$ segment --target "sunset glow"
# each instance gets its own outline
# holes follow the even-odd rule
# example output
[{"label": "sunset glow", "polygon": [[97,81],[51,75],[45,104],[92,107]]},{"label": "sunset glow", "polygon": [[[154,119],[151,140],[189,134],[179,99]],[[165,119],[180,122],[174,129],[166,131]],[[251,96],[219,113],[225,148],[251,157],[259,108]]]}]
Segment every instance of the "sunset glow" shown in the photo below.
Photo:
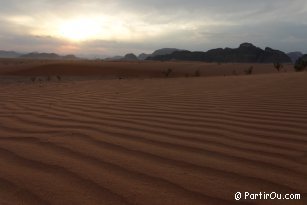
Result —
[{"label": "sunset glow", "polygon": [[73,19],[75,20],[70,20],[63,23],[59,25],[59,30],[58,30],[60,37],[62,37],[72,41],[81,41],[90,40],[96,38],[98,38],[101,33],[101,26],[93,20],[89,19]]},{"label": "sunset glow", "polygon": [[106,1],[94,0],[90,1],[78,0],[72,1],[28,0],[26,4],[22,4],[18,1],[8,1],[0,0],[1,5],[0,12],[1,27],[0,32],[1,50],[34,51],[55,51],[66,52],[67,48],[71,51],[77,51],[85,55],[95,56],[103,52],[105,56],[124,55],[128,52],[145,53],[163,47],[186,49],[196,51],[205,51],[212,48],[227,47],[235,47],[243,42],[249,42],[262,47],[268,46],[288,52],[297,51],[306,52],[307,44],[307,29],[305,20],[307,15],[307,0],[283,0],[277,1],[273,0],[249,1],[236,0],[230,1],[195,0],[185,1],[163,1],[159,0],[151,1],[126,1],[122,0]]}]

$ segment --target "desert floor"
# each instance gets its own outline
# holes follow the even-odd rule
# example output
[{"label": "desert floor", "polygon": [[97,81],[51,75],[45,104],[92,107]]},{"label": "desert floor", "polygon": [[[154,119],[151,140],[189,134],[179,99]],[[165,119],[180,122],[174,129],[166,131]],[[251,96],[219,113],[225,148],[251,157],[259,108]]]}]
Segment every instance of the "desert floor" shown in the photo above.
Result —
[{"label": "desert floor", "polygon": [[[220,63],[186,62],[159,62],[155,61],[125,62],[91,61],[82,60],[74,61],[44,60],[12,59],[0,59],[0,75],[13,76],[38,76],[42,77],[59,75],[68,78],[74,76],[74,77],[83,76],[100,79],[107,79],[132,78],[136,79],[149,78],[160,78],[165,77],[165,73],[168,69],[172,70],[170,77],[193,77],[197,71],[203,76],[207,77],[214,76],[245,75],[245,71],[251,67],[253,67],[253,74],[277,73],[272,64],[238,63]],[[289,64],[285,64],[280,72],[293,72],[293,65]]]},{"label": "desert floor", "polygon": [[[0,139],[0,205],[15,205],[19,204],[34,205],[52,204],[57,205],[128,204],[159,205],[262,204],[307,204],[307,72],[293,73],[289,68],[288,72],[276,73],[271,65],[253,65],[260,68],[254,72],[264,73],[270,69],[271,74],[232,75],[233,70],[238,68],[238,74],[249,65],[226,65],[178,64],[167,63],[148,66],[148,71],[140,74],[138,65],[143,63],[130,63],[135,72],[118,70],[114,74],[111,62],[101,62],[109,65],[108,79],[102,79],[104,73],[88,63],[86,72],[76,65],[77,71],[59,69],[51,69],[49,64],[44,65],[40,64],[36,67],[16,66],[10,62],[0,69]],[[233,195],[238,191],[254,193],[264,192],[291,193],[302,193],[302,199],[296,201],[244,200],[236,202]],[[171,64],[179,77],[164,78],[160,72]],[[191,76],[196,68],[201,68],[202,77],[180,77],[187,73],[186,65],[190,65]],[[70,75],[79,76],[88,73],[96,77],[84,77],[77,79],[68,79]],[[42,76],[39,80],[32,81],[29,76]],[[46,80],[47,75],[62,75],[60,80],[53,76]],[[125,78],[119,81],[118,76]],[[60,63],[64,69],[66,64]],[[101,75],[97,79],[97,72]]]}]

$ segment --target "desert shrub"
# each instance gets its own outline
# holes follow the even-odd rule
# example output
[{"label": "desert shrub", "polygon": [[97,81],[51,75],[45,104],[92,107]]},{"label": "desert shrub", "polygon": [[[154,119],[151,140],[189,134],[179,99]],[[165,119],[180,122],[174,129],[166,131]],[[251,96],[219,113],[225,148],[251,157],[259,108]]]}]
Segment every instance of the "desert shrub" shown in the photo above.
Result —
[{"label": "desert shrub", "polygon": [[61,76],[57,75],[57,78],[60,82],[61,80]]},{"label": "desert shrub", "polygon": [[296,62],[294,66],[296,72],[304,71],[306,69],[307,65],[307,54],[299,58]]},{"label": "desert shrub", "polygon": [[36,79],[36,77],[31,77],[31,81],[34,83]]},{"label": "desert shrub", "polygon": [[245,74],[247,75],[251,75],[253,72],[254,67],[252,66],[251,66],[245,70]]},{"label": "desert shrub", "polygon": [[195,77],[200,77],[201,75],[200,71],[198,70],[196,70],[194,74]]},{"label": "desert shrub", "polygon": [[233,75],[237,75],[237,71],[235,70],[233,70],[232,73]]},{"label": "desert shrub", "polygon": [[165,77],[169,77],[172,72],[173,72],[172,69],[168,68],[170,69],[166,69],[168,70],[161,72],[163,73]]},{"label": "desert shrub", "polygon": [[280,62],[274,62],[273,64],[275,69],[279,72],[280,70],[283,66]]}]

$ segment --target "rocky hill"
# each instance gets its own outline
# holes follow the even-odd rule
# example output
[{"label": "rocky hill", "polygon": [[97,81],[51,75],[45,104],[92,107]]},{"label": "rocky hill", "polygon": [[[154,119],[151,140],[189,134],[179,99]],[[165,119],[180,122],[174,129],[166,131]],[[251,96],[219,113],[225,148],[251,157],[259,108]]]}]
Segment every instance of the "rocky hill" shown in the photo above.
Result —
[{"label": "rocky hill", "polygon": [[291,59],[294,64],[302,55],[303,57],[303,53],[298,51],[297,52],[293,52],[287,53],[287,54]]},{"label": "rocky hill", "polygon": [[127,54],[126,54],[122,60],[129,61],[137,61],[138,59],[138,58],[135,54],[131,53]]},{"label": "rocky hill", "polygon": [[57,54],[53,53],[45,53],[31,52],[33,53],[29,53],[24,55],[19,56],[22,58],[35,59],[44,59],[59,60],[63,59],[68,60],[72,60],[79,59],[76,56],[72,55],[61,56]]},{"label": "rocky hill", "polygon": [[304,55],[297,59],[297,61],[295,63],[295,70],[298,71],[304,71],[307,67],[307,54]]},{"label": "rocky hill", "polygon": [[264,51],[262,48],[257,47],[250,43],[243,43],[237,48],[231,49],[233,48],[224,48],[226,49],[221,48],[213,49],[206,52],[177,51],[173,52],[172,54],[153,56],[147,58],[147,60],[154,60],[165,61],[172,60],[193,61],[216,62],[227,62],[250,63],[250,62],[257,63],[268,63],[275,62],[286,63],[290,63],[291,61],[290,57],[285,54],[284,52],[270,48],[266,47]]},{"label": "rocky hill", "polygon": [[0,50],[0,58],[16,58],[20,56],[22,54],[12,51],[8,51]]},{"label": "rocky hill", "polygon": [[144,60],[150,57],[154,57],[158,56],[171,54],[177,51],[181,51],[180,49],[174,48],[161,48],[163,49],[159,49],[155,51],[151,54],[147,54],[143,53],[138,56],[139,60]]}]

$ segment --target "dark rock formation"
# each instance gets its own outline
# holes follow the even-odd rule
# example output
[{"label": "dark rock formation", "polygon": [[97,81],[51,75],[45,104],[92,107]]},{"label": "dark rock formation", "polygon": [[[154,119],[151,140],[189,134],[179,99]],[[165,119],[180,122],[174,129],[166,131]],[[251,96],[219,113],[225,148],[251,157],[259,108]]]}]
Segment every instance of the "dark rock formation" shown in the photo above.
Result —
[{"label": "dark rock formation", "polygon": [[159,56],[171,54],[177,51],[181,51],[180,49],[174,48],[161,48],[163,49],[159,49],[155,51],[151,54],[146,54],[144,53],[140,54],[138,58],[140,59],[138,60],[145,60],[150,57],[154,57]]},{"label": "dark rock formation", "polygon": [[151,54],[147,54],[143,53],[139,55],[138,58],[140,60],[144,60],[149,57],[151,56]]},{"label": "dark rock formation", "polygon": [[33,52],[31,53],[26,54],[19,56],[22,58],[38,59],[60,59],[60,56],[54,53],[43,53]]},{"label": "dark rock formation", "polygon": [[137,61],[138,59],[136,55],[132,53],[128,53],[130,54],[126,54],[122,60],[131,61]]},{"label": "dark rock formation", "polygon": [[72,60],[79,59],[76,56],[72,55],[61,56],[57,54],[53,53],[45,53],[31,52],[33,53],[29,53],[24,55],[19,56],[22,58],[35,59],[40,59],[57,60],[62,60],[60,59],[67,60]]},{"label": "dark rock formation", "polygon": [[273,48],[266,47],[264,51],[261,56],[260,61],[260,62],[265,63],[269,63],[273,62],[273,63],[277,62],[284,63],[290,63],[292,62],[289,56],[284,53],[284,52],[277,50],[271,49]]},{"label": "dark rock formation", "polygon": [[303,57],[303,53],[296,51],[298,52],[291,52],[286,54],[291,58],[291,59],[294,64],[302,55]]},{"label": "dark rock formation", "polygon": [[179,49],[175,48],[161,48],[163,49],[159,49],[155,51],[150,55],[153,56],[165,55],[174,53],[176,51],[180,51]]},{"label": "dark rock formation", "polygon": [[156,60],[163,61],[174,60],[193,61],[216,62],[227,62],[250,63],[274,63],[272,62],[288,63],[292,61],[286,54],[281,51],[268,48],[264,50],[253,45],[249,43],[242,43],[239,47],[234,49],[230,48],[224,48],[226,49],[221,48],[213,49],[206,52],[177,51],[176,51],[171,54],[161,55],[148,57],[147,60]]},{"label": "dark rock formation", "polygon": [[295,66],[295,70],[299,72],[300,71],[304,71],[307,67],[307,54],[306,54],[302,56],[296,61],[294,68]]},{"label": "dark rock formation", "polygon": [[63,59],[70,60],[74,60],[78,59],[75,55],[69,54],[71,55],[66,55],[62,57]]},{"label": "dark rock formation", "polygon": [[22,54],[12,51],[8,51],[0,50],[0,58],[16,58],[20,56]]},{"label": "dark rock formation", "polygon": [[123,59],[125,57],[121,56],[115,56],[107,58],[103,59],[106,61],[119,61]]}]

